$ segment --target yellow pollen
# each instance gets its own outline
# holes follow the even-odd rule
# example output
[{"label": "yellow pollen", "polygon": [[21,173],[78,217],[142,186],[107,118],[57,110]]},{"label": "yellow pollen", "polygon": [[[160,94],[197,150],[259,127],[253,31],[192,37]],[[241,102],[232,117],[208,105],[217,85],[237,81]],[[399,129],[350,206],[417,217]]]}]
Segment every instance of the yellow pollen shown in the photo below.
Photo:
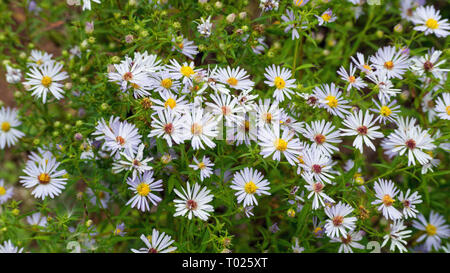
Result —
[{"label": "yellow pollen", "polygon": [[165,105],[164,103],[165,108],[170,107],[172,109],[177,105],[176,101],[172,98],[169,98],[165,103]]},{"label": "yellow pollen", "polygon": [[200,169],[204,169],[206,167],[205,163],[201,162],[197,164]]},{"label": "yellow pollen", "polygon": [[284,89],[286,84],[284,80],[280,77],[277,76],[274,80],[274,83],[277,89]]},{"label": "yellow pollen", "polygon": [[327,13],[323,13],[325,14],[321,14],[323,15],[321,16],[323,20],[327,22],[331,19],[331,15]]},{"label": "yellow pollen", "polygon": [[244,123],[244,128],[247,133],[250,129],[250,122],[247,120],[245,120]]},{"label": "yellow pollen", "polygon": [[266,123],[271,123],[272,119],[272,114],[270,113],[266,113],[265,115],[265,119]]},{"label": "yellow pollen", "polygon": [[450,115],[450,106],[448,106],[447,105],[446,110],[447,115]]},{"label": "yellow pollen", "polygon": [[388,61],[384,63],[384,67],[389,70],[390,70],[394,67],[394,63],[392,61]]},{"label": "yellow pollen", "polygon": [[48,184],[50,182],[51,178],[49,175],[50,174],[45,173],[41,173],[38,177],[38,180],[40,184]]},{"label": "yellow pollen", "polygon": [[392,112],[390,108],[386,106],[382,106],[380,110],[380,114],[383,116],[387,117],[391,115]]},{"label": "yellow pollen", "polygon": [[280,151],[285,151],[287,148],[288,143],[284,140],[280,138],[278,138],[274,143],[275,148]]},{"label": "yellow pollen", "polygon": [[432,18],[429,19],[425,22],[427,23],[425,23],[428,28],[433,29],[437,29],[439,26],[438,22],[436,22],[438,21]]},{"label": "yellow pollen", "polygon": [[316,234],[322,231],[322,228],[320,227],[316,227],[313,232]]},{"label": "yellow pollen", "polygon": [[193,123],[191,127],[191,133],[194,135],[198,135],[202,134],[202,125],[201,125],[197,123]]},{"label": "yellow pollen", "polygon": [[364,63],[363,68],[364,68],[370,71],[372,71],[372,69],[369,65],[365,64]]},{"label": "yellow pollen", "polygon": [[382,202],[383,202],[385,206],[391,206],[394,202],[395,200],[391,198],[391,196],[387,194],[383,196]]},{"label": "yellow pollen", "polygon": [[9,122],[5,122],[1,123],[1,130],[5,132],[8,132],[10,130],[11,126]]},{"label": "yellow pollen", "polygon": [[145,197],[146,196],[150,193],[150,189],[149,185],[145,183],[142,183],[138,185],[136,189],[138,194]]},{"label": "yellow pollen", "polygon": [[437,229],[434,225],[430,224],[429,223],[426,227],[426,231],[429,236],[433,236],[437,233]]},{"label": "yellow pollen", "polygon": [[41,81],[42,85],[48,88],[51,84],[52,82],[52,78],[48,76],[44,76]]},{"label": "yellow pollen", "polygon": [[303,159],[303,156],[298,156],[297,158],[300,164],[304,164],[305,163]]},{"label": "yellow pollen", "polygon": [[6,194],[6,189],[2,186],[0,186],[0,196],[2,196]]},{"label": "yellow pollen", "polygon": [[37,65],[40,65],[44,62],[40,59],[35,62]]},{"label": "yellow pollen", "polygon": [[335,96],[330,95],[325,98],[328,102],[327,103],[330,107],[334,108],[338,106],[338,101]]},{"label": "yellow pollen", "polygon": [[193,69],[189,66],[184,66],[182,67],[181,67],[180,71],[182,75],[189,78],[189,77],[195,73]]},{"label": "yellow pollen", "polygon": [[181,50],[182,49],[184,48],[184,44],[183,43],[179,43],[178,46]]},{"label": "yellow pollen", "polygon": [[238,84],[238,80],[236,78],[232,77],[230,77],[227,81],[228,84],[232,86],[236,86]]},{"label": "yellow pollen", "polygon": [[348,80],[349,80],[350,83],[354,83],[356,80],[357,79],[353,76],[350,76]]},{"label": "yellow pollen", "polygon": [[163,79],[161,82],[161,86],[162,86],[167,89],[169,89],[172,85],[173,84],[171,79],[169,78],[165,78],[167,79]]},{"label": "yellow pollen", "polygon": [[140,86],[135,83],[131,83],[131,86],[135,89],[140,89]]},{"label": "yellow pollen", "polygon": [[249,182],[245,184],[244,188],[246,193],[250,194],[254,194],[258,188],[254,183],[253,181],[249,181]]}]

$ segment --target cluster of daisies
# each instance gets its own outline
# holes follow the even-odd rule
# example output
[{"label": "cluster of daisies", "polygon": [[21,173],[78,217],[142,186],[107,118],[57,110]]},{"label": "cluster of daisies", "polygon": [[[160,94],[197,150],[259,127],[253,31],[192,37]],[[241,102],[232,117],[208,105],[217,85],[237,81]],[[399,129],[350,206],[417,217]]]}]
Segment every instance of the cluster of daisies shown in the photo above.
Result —
[{"label": "cluster of daisies", "polygon": [[[431,89],[423,97],[421,106],[429,121],[450,120],[450,94],[444,87],[450,69],[445,69],[441,51],[433,49],[420,56],[412,56],[408,47],[383,46],[370,57],[359,52],[351,58],[350,67],[341,67],[336,71],[339,81],[316,86],[311,93],[299,93],[291,70],[281,65],[265,66],[263,81],[272,98],[262,98],[250,74],[242,67],[220,66],[196,67],[193,60],[199,51],[195,43],[180,36],[172,40],[173,50],[187,57],[189,61],[180,62],[174,58],[165,63],[156,55],[138,51],[106,69],[108,80],[123,95],[131,95],[150,111],[150,125],[144,136],[142,128],[118,116],[98,119],[92,134],[85,141],[80,159],[88,161],[112,158],[112,173],[124,173],[131,198],[124,204],[148,214],[161,202],[165,181],[157,179],[153,169],[155,160],[149,151],[156,139],[164,140],[168,147],[178,146],[199,152],[199,157],[194,156],[189,167],[198,174],[198,181],[186,181],[185,186],[175,187],[174,216],[207,221],[215,209],[212,204],[214,197],[205,180],[215,174],[214,162],[201,152],[216,148],[217,140],[224,140],[231,145],[256,145],[261,156],[279,162],[287,162],[305,182],[306,197],[297,194],[298,186],[290,193],[296,196],[291,204],[299,204],[311,199],[312,210],[324,212],[327,218],[322,224],[314,219],[314,233],[317,237],[326,236],[334,243],[340,243],[339,252],[347,252],[365,248],[360,242],[366,233],[358,228],[358,220],[350,204],[327,194],[325,188],[336,186],[336,178],[345,174],[337,172],[335,155],[341,151],[344,137],[352,138],[355,153],[364,154],[365,149],[376,151],[378,143],[388,158],[406,158],[410,168],[420,165],[423,174],[439,165],[440,160],[435,157],[437,150],[450,151],[450,143],[442,143],[440,130],[432,132],[420,126],[415,118],[403,115],[396,99],[402,92],[396,85],[408,72],[417,76],[423,89]],[[366,193],[375,192],[371,203],[389,223],[389,230],[383,238],[382,247],[390,243],[390,251],[408,252],[406,239],[411,237],[412,230],[408,230],[407,219],[413,219],[412,226],[424,233],[418,239],[426,251],[441,250],[442,240],[450,237],[450,228],[442,216],[432,211],[427,219],[415,206],[423,202],[419,192],[408,189],[402,193],[391,179],[377,178],[371,186],[363,177],[359,168],[353,179],[359,190]],[[37,199],[55,198],[64,192],[69,175],[53,153],[50,146],[29,154],[20,182]],[[70,77],[50,54],[33,49],[28,60],[24,86],[38,100],[48,104],[50,93],[57,101],[64,97],[64,81]],[[254,216],[253,211],[262,195],[271,195],[270,183],[259,169],[244,166],[233,173],[229,187],[234,191],[237,202],[248,217]],[[414,30],[446,38],[450,26],[432,6],[422,6],[412,1],[402,1],[402,15],[415,25]],[[0,149],[15,145],[25,134],[19,130],[21,123],[17,110],[2,106],[0,110]],[[335,119],[306,122],[298,120],[285,105],[295,97],[302,97],[310,107],[328,112]],[[172,252],[176,250],[172,237],[153,228],[153,235],[140,237],[146,246],[132,252]],[[281,18],[286,24],[284,31],[292,33],[292,39],[299,39],[299,32],[307,26],[289,8]],[[88,188],[87,193],[92,204],[100,203],[105,209],[111,196],[106,191],[99,194]],[[209,16],[196,25],[199,34],[207,37],[211,35],[213,25]],[[7,66],[6,81],[16,84],[21,82],[23,71]],[[0,205],[13,197],[13,190],[0,179]],[[338,20],[330,8],[316,18],[321,26]],[[44,227],[47,223],[44,217],[38,213],[26,218],[30,225]],[[278,9],[278,1],[260,0],[260,6],[265,13]],[[0,252],[23,252],[8,240],[0,246]],[[364,109],[354,106],[368,98],[373,99],[370,108]],[[344,167],[345,173],[354,169],[354,162],[349,159]],[[123,236],[125,226],[122,222],[113,233]],[[161,157],[166,163],[175,159],[170,153]],[[297,239],[292,251],[303,252]],[[91,9],[91,1],[83,1],[83,9]],[[303,6],[310,1],[293,1],[296,6]],[[94,153],[94,145],[99,151]]]}]

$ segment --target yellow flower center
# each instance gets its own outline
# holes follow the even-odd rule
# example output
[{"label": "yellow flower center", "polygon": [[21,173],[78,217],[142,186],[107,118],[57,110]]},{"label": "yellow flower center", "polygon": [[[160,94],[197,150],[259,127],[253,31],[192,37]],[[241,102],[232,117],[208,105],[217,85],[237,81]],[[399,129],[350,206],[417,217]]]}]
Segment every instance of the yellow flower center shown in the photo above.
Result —
[{"label": "yellow flower center", "polygon": [[367,70],[372,71],[372,69],[369,65],[365,64],[364,63],[363,68],[365,68]]},{"label": "yellow flower center", "polygon": [[432,225],[433,224],[428,224],[426,227],[426,231],[429,236],[433,236],[437,233],[437,229],[436,226]]},{"label": "yellow flower center", "polygon": [[277,89],[284,89],[286,84],[284,80],[280,77],[277,76],[274,80],[274,83]]},{"label": "yellow flower center", "polygon": [[10,130],[11,126],[9,122],[3,122],[1,125],[1,130],[5,132],[8,132]]},{"label": "yellow flower center", "polygon": [[266,113],[265,115],[265,119],[266,123],[271,123],[272,119],[272,114],[270,113]]},{"label": "yellow flower center", "polygon": [[161,82],[161,86],[162,86],[167,89],[169,89],[172,85],[173,84],[171,79],[169,78],[165,78],[167,79],[163,79]]},{"label": "yellow flower center", "polygon": [[428,19],[426,22],[426,26],[431,29],[437,29],[439,26],[438,22],[436,22],[438,21],[432,18]]},{"label": "yellow flower center", "polygon": [[334,108],[338,106],[338,101],[335,96],[330,95],[325,98],[328,102],[327,103],[330,107]]},{"label": "yellow flower center", "polygon": [[178,46],[181,50],[182,49],[184,48],[184,44],[183,43],[179,43]]},{"label": "yellow flower center", "polygon": [[35,62],[37,65],[40,65],[44,62],[40,59]]},{"label": "yellow flower center", "polygon": [[320,227],[316,227],[313,232],[316,234],[320,233],[322,230],[322,228]]},{"label": "yellow flower center", "polygon": [[350,83],[354,83],[356,80],[355,76],[350,76],[348,80],[349,80]]},{"label": "yellow flower center", "polygon": [[384,67],[389,70],[390,70],[394,67],[394,63],[392,61],[388,61],[384,63]]},{"label": "yellow flower center", "polygon": [[52,82],[52,78],[48,76],[44,76],[41,81],[41,84],[46,87],[48,88],[51,84]]},{"label": "yellow flower center", "polygon": [[358,173],[357,172],[354,176],[354,178],[355,182],[359,185],[363,185],[365,181],[363,177],[362,178],[362,174]]},{"label": "yellow flower center", "polygon": [[146,196],[150,193],[150,189],[149,185],[145,183],[142,183],[138,185],[136,189],[138,194],[145,197]]},{"label": "yellow flower center", "polygon": [[193,125],[192,123],[191,129],[191,133],[194,135],[198,135],[202,134],[202,125],[198,124],[199,123],[194,123]]},{"label": "yellow flower center", "polygon": [[275,148],[280,151],[285,151],[287,148],[288,143],[284,140],[280,138],[278,138],[274,143]]},{"label": "yellow flower center", "polygon": [[182,75],[189,78],[189,77],[195,73],[193,69],[189,66],[184,66],[182,67],[181,67],[180,71]]},{"label": "yellow flower center", "polygon": [[236,78],[232,77],[230,77],[227,81],[228,84],[232,86],[236,86],[238,84],[238,80]]},{"label": "yellow flower center", "polygon": [[117,228],[114,232],[114,235],[117,235],[121,233],[121,229]]},{"label": "yellow flower center", "polygon": [[446,110],[447,115],[450,115],[450,106],[448,106],[447,105]]},{"label": "yellow flower center", "polygon": [[0,186],[0,196],[2,196],[6,194],[6,189],[2,186]]},{"label": "yellow flower center", "polygon": [[380,110],[380,114],[383,116],[387,117],[391,115],[392,112],[390,108],[386,106],[382,106]]},{"label": "yellow flower center", "polygon": [[325,14],[321,14],[323,15],[321,16],[323,20],[327,22],[331,19],[331,15],[327,13],[323,13]]},{"label": "yellow flower center", "polygon": [[250,194],[254,194],[258,188],[254,183],[253,181],[248,181],[250,182],[246,183],[244,188],[246,193]]},{"label": "yellow flower center", "polygon": [[205,163],[201,162],[197,164],[200,169],[204,169],[206,167]]},{"label": "yellow flower center", "polygon": [[44,184],[44,185],[49,183],[51,179],[52,178],[48,175],[50,174],[44,173],[40,173],[42,174],[38,175],[38,180],[40,184]]},{"label": "yellow flower center", "polygon": [[383,197],[382,201],[385,206],[391,206],[394,202],[395,200],[391,198],[391,196],[387,194]]},{"label": "yellow flower center", "polygon": [[172,109],[177,105],[176,101],[172,98],[169,98],[165,103],[165,105],[164,103],[165,108],[170,107]]}]

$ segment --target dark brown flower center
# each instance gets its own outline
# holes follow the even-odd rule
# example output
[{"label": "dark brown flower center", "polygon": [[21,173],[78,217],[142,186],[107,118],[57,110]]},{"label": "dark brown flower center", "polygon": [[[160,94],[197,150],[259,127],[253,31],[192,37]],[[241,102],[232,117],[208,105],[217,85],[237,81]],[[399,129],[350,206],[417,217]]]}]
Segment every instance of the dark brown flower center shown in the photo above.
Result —
[{"label": "dark brown flower center", "polygon": [[193,200],[188,200],[186,204],[187,209],[192,210],[196,210],[198,206],[197,202],[196,202]]},{"label": "dark brown flower center", "polygon": [[318,174],[321,173],[322,167],[318,164],[314,164],[312,167],[312,171]]},{"label": "dark brown flower center", "polygon": [[414,149],[416,147],[416,143],[415,140],[411,139],[410,139],[406,141],[405,144],[409,149]]},{"label": "dark brown flower center", "polygon": [[361,135],[366,135],[368,132],[368,128],[365,126],[361,126],[357,128],[357,132]]}]

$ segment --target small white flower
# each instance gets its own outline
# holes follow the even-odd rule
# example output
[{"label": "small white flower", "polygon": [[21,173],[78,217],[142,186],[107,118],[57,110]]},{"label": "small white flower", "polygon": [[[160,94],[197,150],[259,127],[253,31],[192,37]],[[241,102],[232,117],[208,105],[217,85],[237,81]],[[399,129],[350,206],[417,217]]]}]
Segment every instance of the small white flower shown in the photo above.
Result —
[{"label": "small white flower", "polygon": [[382,211],[384,217],[389,220],[389,219],[396,220],[402,218],[402,213],[396,209],[393,205],[395,201],[394,197],[395,198],[399,191],[395,186],[393,182],[390,180],[379,179],[374,185],[375,195],[377,199],[370,204],[376,205],[381,204],[378,208],[379,211]]},{"label": "small white flower", "polygon": [[149,201],[155,206],[162,200],[160,197],[153,193],[163,191],[162,180],[154,180],[152,171],[145,171],[142,175],[138,175],[134,178],[128,178],[126,183],[130,186],[129,188],[135,195],[125,204],[127,205],[131,204],[131,208],[135,207],[143,212],[150,211]]},{"label": "small white flower", "polygon": [[429,221],[426,220],[423,214],[418,214],[418,220],[420,221],[414,220],[413,223],[413,227],[422,231],[425,231],[426,233],[420,236],[417,240],[417,242],[421,242],[425,239],[425,247],[427,251],[432,251],[434,248],[437,252],[441,246],[441,240],[450,237],[450,229],[449,225],[445,224],[445,218],[432,210],[430,213]]},{"label": "small white flower", "polygon": [[323,192],[325,185],[323,182],[318,181],[314,181],[313,175],[310,173],[306,173],[302,176],[308,184],[306,185],[305,186],[308,191],[310,191],[309,195],[306,197],[310,200],[312,196],[314,196],[312,205],[312,209],[315,210],[321,207],[325,207],[324,199],[327,202],[331,203],[335,203],[335,201],[330,197]]},{"label": "small white flower", "polygon": [[186,191],[183,187],[181,192],[174,188],[176,195],[181,199],[175,199],[174,201],[176,209],[174,216],[184,216],[187,214],[188,219],[191,220],[192,216],[197,217],[204,221],[205,221],[209,218],[210,212],[214,212],[214,208],[209,203],[213,200],[213,196],[210,192],[206,187],[201,188],[201,186],[196,183],[191,188],[189,182],[187,182]]},{"label": "small white flower", "polygon": [[221,83],[226,85],[231,88],[243,91],[253,89],[254,83],[253,81],[249,79],[249,76],[245,70],[239,67],[231,68],[229,66],[226,68],[218,68],[214,77]]},{"label": "small white flower", "polygon": [[195,170],[200,170],[200,178],[202,182],[205,178],[206,178],[210,177],[213,173],[212,168],[214,165],[208,157],[204,156],[203,155],[203,159],[200,161],[194,156],[193,161],[194,159],[195,164],[188,165]]},{"label": "small white flower", "polygon": [[411,59],[412,63],[410,69],[414,72],[419,76],[421,76],[427,73],[431,73],[435,78],[440,79],[444,78],[444,72],[450,71],[449,69],[443,69],[438,67],[446,62],[446,59],[439,61],[439,58],[443,51],[431,49],[425,56],[416,57]]},{"label": "small white flower", "polygon": [[442,96],[437,99],[437,103],[434,109],[437,114],[438,117],[442,119],[449,120],[450,120],[450,93],[446,92],[447,93],[443,93]]},{"label": "small white flower", "polygon": [[318,19],[319,23],[319,26],[336,21],[337,17],[333,14],[332,10],[330,8],[325,11],[325,13],[324,11],[320,17],[316,15],[314,16]]},{"label": "small white flower", "polygon": [[0,149],[4,149],[6,147],[10,147],[14,145],[21,138],[26,135],[20,131],[15,128],[23,123],[18,119],[18,114],[16,109],[12,109],[8,107],[1,107],[0,110]]},{"label": "small white flower", "polygon": [[47,218],[44,216],[39,212],[38,212],[26,217],[26,219],[29,225],[44,227],[47,225]]},{"label": "small white flower", "polygon": [[214,138],[218,136],[217,125],[217,120],[209,113],[205,113],[203,109],[198,107],[193,107],[190,112],[186,113],[184,116],[183,130],[183,134],[187,140],[191,140],[191,143],[194,150],[202,149],[206,149],[204,143],[208,148],[213,148],[217,145],[213,141]]},{"label": "small white flower", "polygon": [[[301,173],[303,178],[308,179],[309,173],[315,180],[326,183],[332,183],[331,179],[335,178],[329,173],[333,172],[332,168],[333,164],[331,157],[323,153],[319,150],[311,147],[307,147],[302,152],[302,157],[299,166],[298,173]],[[301,169],[304,172],[300,172]]]},{"label": "small white flower", "polygon": [[334,83],[331,83],[331,85],[325,84],[320,85],[322,86],[314,88],[314,94],[319,100],[319,107],[326,108],[328,112],[341,118],[344,118],[344,114],[348,114],[350,112],[346,109],[351,108],[351,106],[347,105],[348,101],[344,99],[340,90],[336,87]]},{"label": "small white flower", "polygon": [[260,128],[259,139],[259,144],[261,148],[260,154],[265,158],[273,154],[272,159],[280,162],[282,153],[284,156],[291,165],[295,165],[296,158],[300,153],[302,146],[299,140],[295,135],[293,131],[284,129],[280,136],[280,130],[277,128],[273,129],[265,128]]},{"label": "small white flower", "polygon": [[415,218],[416,218],[416,213],[417,215],[418,211],[416,208],[416,204],[418,204],[422,203],[421,195],[419,195],[417,191],[411,194],[410,195],[411,190],[409,188],[406,193],[400,192],[399,199],[399,200],[403,205],[403,216],[406,220],[408,217]]},{"label": "small white flower", "polygon": [[292,31],[292,40],[299,39],[300,37],[299,33],[297,32],[301,29],[303,29],[307,28],[304,21],[303,23],[300,15],[298,19],[297,18],[292,10],[286,9],[286,15],[282,14],[281,19],[283,20],[284,24],[288,24],[287,25],[284,30],[285,33]]},{"label": "small white flower", "polygon": [[0,179],[0,205],[8,201],[13,195],[13,187],[6,187],[3,179]]},{"label": "small white flower", "polygon": [[333,238],[347,235],[348,231],[353,231],[356,227],[355,223],[358,219],[355,217],[345,217],[354,211],[352,207],[346,204],[340,202],[330,207],[325,207],[325,211],[326,215],[331,219],[326,219],[325,230],[328,237]]},{"label": "small white flower", "polygon": [[445,19],[441,20],[441,16],[439,10],[437,10],[432,6],[420,6],[414,11],[411,21],[416,25],[413,30],[421,31],[425,33],[425,35],[432,34],[436,35],[438,37],[447,37],[450,33],[448,30],[450,30],[450,25],[447,21],[449,20]]},{"label": "small white flower", "polygon": [[346,71],[342,65],[337,73],[341,76],[341,79],[347,83],[347,91],[349,91],[352,87],[358,90],[359,90],[367,86],[360,77],[356,76],[355,77],[356,67],[355,68],[351,62],[349,72]]},{"label": "small white flower", "polygon": [[342,236],[338,238],[332,238],[331,242],[340,243],[342,243],[341,244],[338,251],[340,253],[353,253],[353,249],[351,248],[361,249],[365,249],[365,247],[361,244],[357,242],[361,240],[362,240],[363,237],[360,231],[351,231],[353,232],[349,232],[344,236]]},{"label": "small white flower", "polygon": [[184,142],[185,138],[183,134],[183,124],[184,120],[181,115],[176,115],[168,109],[161,110],[156,110],[157,115],[152,115],[152,124],[151,122],[152,129],[148,136],[149,138],[155,136],[162,138],[166,140],[169,147],[172,147],[173,143],[178,144]]},{"label": "small white flower", "polygon": [[54,62],[54,60],[52,60],[52,54],[34,49],[35,50],[32,50],[29,58],[27,64],[27,66],[36,67],[42,66]]},{"label": "small white flower", "polygon": [[238,204],[242,202],[244,207],[258,205],[255,195],[261,196],[262,195],[270,195],[269,190],[270,190],[269,183],[258,170],[247,167],[235,173],[232,183],[231,188],[237,191],[235,194],[237,197]]},{"label": "small white flower", "polygon": [[210,22],[211,16],[210,16],[205,20],[202,16],[201,21],[201,23],[197,23],[197,31],[203,36],[208,37],[211,35],[212,29],[213,24]]},{"label": "small white flower", "polygon": [[191,59],[194,59],[195,57],[198,53],[198,48],[194,43],[194,42],[188,40],[184,38],[183,38],[181,43],[179,43],[177,42],[175,36],[172,40],[173,45],[172,50],[173,51],[177,51],[181,53]]},{"label": "small white flower", "polygon": [[150,171],[152,168],[151,166],[147,165],[149,161],[153,160],[153,157],[147,157],[144,159],[143,153],[145,146],[144,144],[140,144],[137,153],[130,153],[127,149],[125,152],[121,152],[121,154],[124,159],[122,160],[118,160],[113,163],[113,173],[119,173],[123,171],[132,171],[132,179],[134,179],[137,174],[141,174],[146,171]]},{"label": "small white flower", "polygon": [[3,242],[3,245],[0,244],[0,253],[21,253],[23,252],[23,248],[20,248],[20,249],[12,244],[11,240],[8,240]]},{"label": "small white flower", "polygon": [[333,126],[331,122],[328,122],[324,120],[319,121],[312,121],[310,125],[305,123],[305,128],[301,130],[304,137],[313,142],[311,147],[314,148],[327,155],[330,155],[339,150],[340,149],[332,144],[341,143],[340,135],[339,131],[335,130],[335,126]]},{"label": "small white flower", "polygon": [[285,100],[285,95],[288,99],[292,99],[290,94],[294,94],[292,88],[296,87],[295,83],[296,79],[291,79],[292,75],[291,71],[289,69],[282,67],[273,65],[266,68],[264,75],[267,80],[263,82],[272,87],[276,88],[273,94],[273,96],[277,102],[281,102]]},{"label": "small white flower", "polygon": [[402,253],[407,251],[406,247],[405,247],[407,243],[404,239],[410,237],[411,230],[406,230],[405,231],[406,227],[403,223],[403,220],[395,220],[390,226],[390,230],[388,234],[386,234],[383,238],[384,240],[381,246],[382,248],[386,245],[389,240],[391,240],[390,251],[395,251],[396,247]]},{"label": "small white flower", "polygon": [[373,101],[374,105],[375,104],[376,108],[370,108],[369,110],[375,113],[376,113],[380,114],[376,117],[375,122],[380,121],[378,122],[385,124],[387,120],[388,121],[396,123],[396,118],[397,118],[400,111],[400,106],[396,105],[396,100],[391,101],[393,102],[386,101],[385,103],[381,102],[379,103],[374,100]]},{"label": "small white flower", "polygon": [[165,232],[160,233],[160,232],[155,229],[153,229],[152,234],[149,238],[142,234],[139,238],[144,242],[147,247],[141,248],[139,250],[133,249],[131,249],[132,252],[137,253],[169,253],[174,251],[178,248],[176,247],[171,246],[174,242],[174,240],[171,240],[171,236],[165,234]]},{"label": "small white flower", "polygon": [[7,71],[6,72],[6,80],[8,83],[15,84],[20,82],[22,77],[22,73],[20,69],[16,69],[11,67],[8,65],[6,67]]},{"label": "small white flower", "polygon": [[397,78],[402,79],[402,76],[406,71],[409,68],[410,62],[407,55],[402,52],[402,50],[397,51],[395,47],[391,46],[386,46],[379,49],[374,56],[371,57],[370,60],[376,69],[376,74],[386,74],[387,79],[393,78]]}]

